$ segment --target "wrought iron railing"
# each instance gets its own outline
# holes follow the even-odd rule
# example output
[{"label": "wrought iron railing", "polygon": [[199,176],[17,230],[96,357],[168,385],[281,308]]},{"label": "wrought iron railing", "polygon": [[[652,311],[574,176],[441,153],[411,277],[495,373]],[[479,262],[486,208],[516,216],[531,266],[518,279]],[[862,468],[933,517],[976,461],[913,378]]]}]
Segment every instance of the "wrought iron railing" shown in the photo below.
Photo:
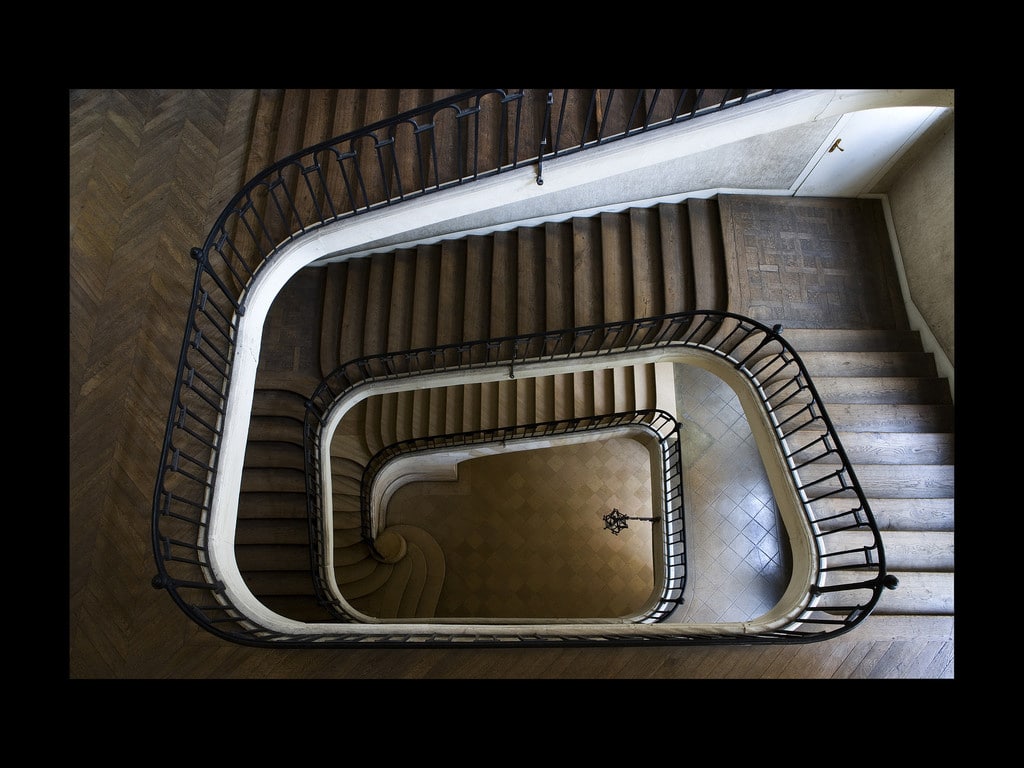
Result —
[{"label": "wrought iron railing", "polygon": [[[777,91],[719,91],[711,101],[705,91],[635,91],[623,97],[618,91],[593,91],[582,102],[583,127],[569,118],[576,92],[482,89],[463,93],[327,141],[279,161],[248,182],[225,207],[202,246],[192,250],[196,268],[153,497],[152,542],[157,571],[152,586],[165,590],[187,615],[211,633],[241,644],[280,646],[364,645],[367,635],[347,630],[310,635],[282,632],[262,626],[237,607],[211,564],[208,536],[222,451],[222,429],[229,395],[236,336],[252,280],[278,248],[324,225],[449,187],[530,164],[536,165],[540,184],[542,161],[731,107]],[[853,529],[867,531],[870,542],[853,551],[833,552],[821,546],[821,575],[864,574],[847,585],[839,578],[821,578],[809,589],[809,607],[799,626],[821,625],[815,632],[788,629],[759,636],[725,637],[680,632],[673,636],[574,634],[516,636],[518,643],[648,643],[805,641],[850,628],[873,608],[886,572],[876,526],[842,449],[799,360],[780,336],[768,334],[763,345],[782,345],[778,359],[801,370],[792,395],[813,393],[812,401],[801,409],[801,418],[828,426],[821,441],[788,455],[795,473],[818,462],[797,455],[840,456],[842,469],[799,489],[809,509],[815,497],[853,493],[855,500],[848,512],[821,520],[809,513],[819,545],[834,532]],[[465,634],[415,637],[419,643],[457,644],[463,642],[507,644],[509,639]],[[486,355],[504,355],[515,340],[486,341]],[[409,636],[374,635],[378,645],[404,645]],[[634,320],[635,329],[648,333],[660,325]],[[574,348],[596,329],[581,329],[572,342]],[[783,443],[792,417],[778,425]],[[419,366],[418,352],[405,361]],[[516,355],[505,357],[513,370]],[[582,351],[597,349],[585,342]]]},{"label": "wrought iron railing", "polygon": [[[361,472],[359,514],[364,542],[372,551],[379,526],[374,523],[373,496],[374,482],[385,466],[398,459],[417,454],[462,450],[470,446],[500,445],[504,447],[520,441],[548,439],[628,428],[647,434],[657,444],[660,457],[660,488],[651,490],[659,496],[657,538],[660,543],[660,562],[655,563],[657,601],[632,619],[638,623],[649,623],[663,620],[682,604],[686,578],[685,535],[682,481],[683,475],[679,442],[679,423],[669,414],[656,408],[635,411],[600,414],[527,424],[499,426],[480,430],[415,437],[385,446],[370,458]],[[340,596],[332,593],[327,572],[332,565],[325,532],[333,526],[338,510],[327,516],[319,500],[323,490],[315,472],[309,472],[310,540],[313,544],[317,595],[320,602],[342,621],[353,620]],[[306,431],[307,459],[311,467],[316,465],[316,425],[322,423],[319,415],[311,415],[306,424],[313,428]]]}]

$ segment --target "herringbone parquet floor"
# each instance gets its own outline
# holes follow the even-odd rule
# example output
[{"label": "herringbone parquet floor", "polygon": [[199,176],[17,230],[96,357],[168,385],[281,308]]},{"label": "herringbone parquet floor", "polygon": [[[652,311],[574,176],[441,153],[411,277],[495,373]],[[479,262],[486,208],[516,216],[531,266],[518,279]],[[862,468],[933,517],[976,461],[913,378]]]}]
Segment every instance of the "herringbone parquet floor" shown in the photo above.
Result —
[{"label": "herringbone parquet floor", "polygon": [[861,639],[854,633],[827,643],[757,648],[647,648],[439,650],[265,650],[231,645],[199,629],[162,593],[149,585],[155,571],[150,541],[150,507],[193,271],[188,249],[201,244],[211,224],[256,162],[247,151],[251,130],[266,130],[255,116],[258,100],[255,90],[189,90],[86,90],[69,92],[69,580],[67,676],[72,679],[243,678],[849,678],[939,676],[944,662],[927,639]]}]

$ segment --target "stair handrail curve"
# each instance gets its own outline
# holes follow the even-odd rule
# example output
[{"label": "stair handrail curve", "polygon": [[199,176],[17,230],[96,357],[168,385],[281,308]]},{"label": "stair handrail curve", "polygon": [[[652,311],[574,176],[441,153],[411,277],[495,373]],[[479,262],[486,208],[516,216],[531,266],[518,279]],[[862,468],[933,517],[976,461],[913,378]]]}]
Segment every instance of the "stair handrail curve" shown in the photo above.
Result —
[{"label": "stair handrail curve", "polygon": [[[384,446],[369,459],[363,468],[360,483],[360,516],[363,542],[375,553],[376,526],[372,522],[372,490],[377,476],[391,462],[410,455],[500,444],[503,448],[516,442],[627,428],[640,429],[656,442],[661,459],[659,493],[661,505],[656,523],[661,545],[661,568],[658,572],[659,597],[647,610],[631,619],[637,623],[651,623],[665,620],[682,602],[686,584],[685,534],[681,455],[679,441],[681,426],[673,416],[664,410],[649,408],[605,414],[592,415],[410,438]],[[325,525],[320,504],[310,504],[311,546],[317,567],[314,572],[319,601],[341,621],[352,621],[353,617],[330,589],[325,573],[329,567],[326,552]],[[314,446],[309,445],[308,458]]]},{"label": "stair handrail curve", "polygon": [[[800,356],[782,334],[782,325],[769,326],[733,312],[703,310],[662,315],[539,333],[517,335],[366,356],[344,363],[328,374],[307,401],[304,431],[311,553],[321,599],[331,602],[325,582],[324,527],[327,523],[321,481],[323,428],[334,410],[358,389],[382,382],[433,374],[503,368],[513,377],[518,365],[620,357],[632,353],[688,349],[725,360],[752,384],[786,464],[787,472],[811,534],[817,563],[814,581],[808,585],[804,611],[786,627],[759,634],[741,634],[743,642],[810,642],[851,630],[871,613],[883,590],[896,588],[897,578],[887,573],[881,535],[864,492],[829,415]],[[866,540],[856,549],[838,548],[829,542],[853,531],[862,533]],[[691,637],[681,632],[676,643],[736,642],[738,637]],[[791,443],[799,432],[813,426],[822,434],[806,444]],[[851,498],[849,508],[838,513],[819,503],[834,498]],[[372,545],[371,520],[362,520],[364,539]],[[357,621],[340,610],[338,620]],[[821,477],[802,478],[824,468]]]},{"label": "stair handrail curve", "polygon": [[[767,97],[786,89],[750,89],[711,91],[704,89],[633,89],[631,95],[593,88],[585,111],[588,134],[570,135],[565,118],[570,89],[477,89],[465,91],[311,146],[273,163],[244,184],[222,210],[201,247],[191,249],[195,270],[156,477],[151,510],[151,542],[157,571],[150,584],[166,592],[187,616],[215,635],[242,644],[307,642],[306,638],[288,638],[255,625],[225,596],[224,586],[211,569],[208,554],[210,500],[219,466],[221,427],[231,381],[231,364],[239,318],[245,314],[245,297],[254,279],[278,249],[328,224],[533,163],[540,174],[541,160],[573,153]],[[496,109],[503,126],[497,146],[487,155],[479,143],[481,119]],[[549,106],[541,112],[557,121],[556,128],[523,125],[524,105],[531,98]],[[404,141],[414,146],[415,166],[402,182],[396,145]],[[453,162],[445,162],[454,146],[468,149]],[[629,115],[617,125],[611,115]],[[561,107],[550,110],[557,93]]]}]

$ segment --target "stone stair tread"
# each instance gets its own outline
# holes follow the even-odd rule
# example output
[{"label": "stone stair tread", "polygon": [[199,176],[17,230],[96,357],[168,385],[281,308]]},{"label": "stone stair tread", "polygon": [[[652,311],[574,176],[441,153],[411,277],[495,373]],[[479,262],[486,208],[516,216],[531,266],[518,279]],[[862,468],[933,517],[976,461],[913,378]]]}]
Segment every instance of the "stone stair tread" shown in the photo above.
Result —
[{"label": "stone stair tread", "polygon": [[371,558],[365,558],[355,563],[335,567],[336,578],[342,593],[348,599],[365,595],[379,588],[386,581],[392,566],[375,561]]},{"label": "stone stair tread", "polygon": [[292,571],[304,573],[308,579],[310,560],[310,550],[308,542],[301,544],[236,544],[236,561],[242,574],[261,571]]},{"label": "stone stair tread", "polygon": [[[889,613],[884,614],[874,612],[839,640],[847,639],[855,642],[877,640],[910,641],[951,644],[954,633],[954,619],[952,615],[924,615]],[[941,675],[933,675],[937,679]]]},{"label": "stone stair tread", "polygon": [[628,213],[630,228],[630,249],[632,260],[633,317],[650,317],[666,314],[664,295],[663,272],[660,244],[660,231],[657,211],[652,208],[633,208]]},{"label": "stone stair tread", "polygon": [[[931,464],[954,464],[955,439],[953,433],[899,432],[861,432],[839,431],[838,438],[848,458],[856,470],[860,465],[883,464]],[[824,463],[838,463],[839,459],[837,453],[822,459]],[[790,440],[791,447],[795,449],[798,444]]]},{"label": "stone stair tread", "polygon": [[932,377],[888,376],[824,376],[812,375],[813,383],[825,405],[832,403],[913,403],[946,404],[952,403],[947,380]]},{"label": "stone stair tread", "polygon": [[900,582],[895,590],[884,590],[880,599],[873,613],[881,616],[915,614],[952,616],[954,612],[954,573],[945,572],[889,571]]},{"label": "stone stair tread", "polygon": [[259,492],[242,492],[239,496],[238,513],[239,519],[276,518],[291,517],[305,520],[307,516],[306,496],[304,491],[287,493],[275,491]]},{"label": "stone stair tread", "polygon": [[[933,571],[952,572],[954,564],[954,533],[937,531],[916,532],[902,531],[892,531],[882,533],[881,539],[888,571]],[[847,530],[833,533],[822,538],[824,550],[831,552],[849,550],[871,545],[872,539],[869,532]]]},{"label": "stone stair tread", "polygon": [[267,608],[276,613],[293,620],[309,623],[334,622],[337,617],[317,603],[315,596],[291,595],[263,595],[260,600]]},{"label": "stone stair tread", "polygon": [[256,467],[246,469],[242,476],[241,489],[242,493],[255,492],[273,492],[290,493],[305,492],[305,469],[290,468]]},{"label": "stone stair tread", "polygon": [[303,424],[302,420],[295,418],[262,415],[264,416],[254,416],[250,419],[249,436],[249,442],[282,442],[294,444],[302,448],[303,444]]},{"label": "stone stair tread", "polygon": [[[952,531],[954,527],[955,502],[953,498],[947,497],[919,499],[909,498],[890,498],[878,497],[868,499],[868,505],[878,527],[883,533],[887,531]],[[846,512],[854,506],[849,498],[834,497],[816,502],[815,506],[825,516],[837,515]]]},{"label": "stone stair tread", "polygon": [[805,353],[816,351],[833,352],[882,352],[905,351],[920,353],[921,349],[920,334],[915,331],[892,329],[822,329],[790,328],[783,326],[782,335],[802,358]]},{"label": "stone stair tread", "polygon": [[810,376],[816,381],[818,377],[837,376],[880,377],[934,377],[936,374],[934,358],[931,354],[920,351],[810,351],[798,352]]},{"label": "stone stair tread", "polygon": [[350,543],[346,541],[339,542],[336,531],[334,543],[334,561],[335,567],[345,567],[355,565],[371,557],[370,551],[367,545],[362,541],[361,536],[357,541]]},{"label": "stone stair tread", "polygon": [[236,529],[235,541],[237,545],[260,544],[271,540],[276,544],[309,546],[309,529],[307,520],[302,518],[266,518],[239,520]]},{"label": "stone stair tread", "polygon": [[311,575],[308,568],[304,571],[293,571],[289,570],[249,572],[243,573],[246,583],[254,594],[262,598],[269,596],[313,596],[315,592]]},{"label": "stone stair tread", "polygon": [[603,322],[616,322],[630,319],[636,316],[633,311],[633,290],[632,259],[629,220],[626,214],[616,213],[603,213],[599,215],[600,229],[600,258],[603,269],[601,280],[603,292]]},{"label": "stone stair tread", "polygon": [[423,558],[423,580],[414,606],[403,605],[401,617],[429,618],[434,615],[444,582],[446,567],[444,554],[436,539],[423,529],[415,526],[403,525],[389,526],[389,529],[403,536],[411,547]]},{"label": "stone stair tread", "polygon": [[[869,499],[876,496],[887,498],[951,498],[954,494],[955,474],[953,465],[912,465],[900,464],[898,465],[860,465],[854,467],[854,472],[865,494]],[[813,465],[800,469],[800,479],[803,484],[809,484],[836,471],[835,465],[819,466]]]},{"label": "stone stair tread", "polygon": [[[850,403],[836,403],[826,405],[825,409],[837,432],[923,432],[936,433],[951,432],[953,428],[953,407],[948,405],[888,403],[872,404]],[[793,418],[792,427],[797,426],[800,406],[785,405],[775,410],[780,423]],[[820,423],[810,426],[808,431],[813,432],[821,428]]]},{"label": "stone stair tread", "polygon": [[254,441],[250,439],[247,444],[244,460],[245,469],[294,469],[305,470],[305,458],[303,446],[288,442]]}]

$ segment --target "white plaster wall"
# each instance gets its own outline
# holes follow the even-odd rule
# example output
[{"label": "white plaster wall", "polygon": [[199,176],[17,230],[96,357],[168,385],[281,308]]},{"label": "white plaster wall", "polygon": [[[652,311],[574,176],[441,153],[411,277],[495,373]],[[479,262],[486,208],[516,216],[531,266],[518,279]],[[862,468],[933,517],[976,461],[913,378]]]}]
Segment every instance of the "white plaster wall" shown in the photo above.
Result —
[{"label": "white plaster wall", "polygon": [[954,127],[951,116],[942,127],[942,135],[897,176],[887,191],[892,219],[911,299],[951,364],[955,363],[954,356],[955,287],[954,282]]}]

